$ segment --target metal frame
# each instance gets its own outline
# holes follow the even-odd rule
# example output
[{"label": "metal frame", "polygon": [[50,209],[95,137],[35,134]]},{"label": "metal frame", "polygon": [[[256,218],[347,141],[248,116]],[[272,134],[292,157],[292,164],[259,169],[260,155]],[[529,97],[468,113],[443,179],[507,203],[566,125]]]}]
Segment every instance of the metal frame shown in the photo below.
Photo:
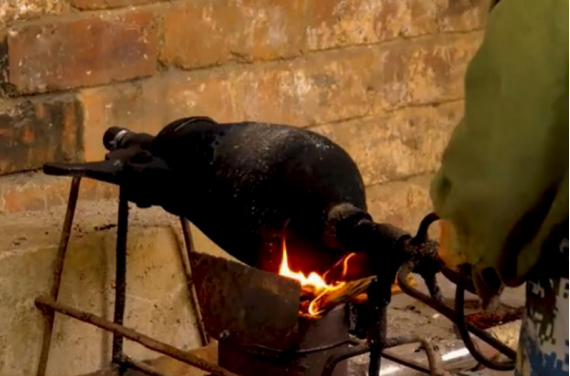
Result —
[{"label": "metal frame", "polygon": [[[45,318],[43,342],[36,376],[45,376],[48,362],[55,315],[56,312],[100,328],[113,333],[112,362],[118,374],[122,374],[128,369],[134,369],[152,376],[169,376],[145,363],[131,359],[123,353],[123,342],[124,338],[138,343],[145,347],[178,360],[186,364],[219,376],[239,376],[230,371],[187,352],[151,338],[123,325],[126,289],[126,256],[129,212],[127,199],[122,189],[119,196],[116,253],[116,272],[114,317],[112,322],[96,315],[73,308],[58,301],[61,279],[79,194],[81,176],[75,175],[72,179],[66,213],[57,254],[49,296],[36,297],[35,304],[43,311]],[[513,370],[516,352],[484,331],[465,322],[463,313],[464,289],[472,290],[472,286],[459,273],[443,268],[439,269],[457,284],[455,310],[444,304],[433,270],[423,275],[431,296],[426,295],[408,284],[407,278],[415,266],[409,263],[403,265],[398,272],[397,281],[402,292],[428,305],[456,324],[467,349],[479,363],[491,369],[504,370]],[[338,362],[370,352],[369,375],[376,375],[380,369],[381,357],[433,376],[444,376],[449,374],[443,369],[441,357],[430,343],[424,339],[414,336],[386,338],[386,309],[389,299],[375,306],[376,322],[366,341],[350,340],[350,347],[340,350],[328,359],[322,375],[330,376]],[[185,253],[180,246],[180,255],[186,277],[191,303],[198,320],[198,324],[203,346],[210,342],[204,326],[193,280],[192,267],[192,256],[194,248],[190,224],[186,219],[180,217]],[[392,354],[387,349],[411,343],[420,343],[426,352],[428,363],[428,367]],[[486,358],[481,354],[473,342],[469,333],[473,334],[507,357],[509,361],[500,363]],[[416,238],[418,244],[425,242],[428,226],[438,218],[430,214],[422,222]],[[330,346],[310,350],[316,352],[330,350]],[[424,257],[429,257],[424,249],[418,248]]]},{"label": "metal frame", "polygon": [[[125,311],[126,281],[126,257],[128,230],[128,219],[129,215],[128,202],[123,192],[120,193],[118,208],[118,220],[116,250],[115,304],[113,322],[87,312],[82,311],[58,302],[59,292],[65,259],[70,237],[79,194],[81,176],[74,176],[72,180],[65,218],[55,263],[52,282],[49,295],[36,298],[35,303],[44,313],[44,330],[41,351],[36,376],[45,376],[49,358],[54,321],[56,312],[96,326],[113,333],[112,348],[112,362],[119,374],[123,374],[129,367],[151,375],[165,376],[163,373],[144,363],[130,359],[123,353],[123,338],[127,338],[146,347],[179,360],[187,364],[219,376],[238,376],[233,373],[200,358],[164,343],[155,340],[122,325]],[[198,327],[204,347],[210,342],[205,330],[201,317],[200,307],[197,301],[193,283],[190,258],[193,250],[193,243],[190,225],[185,219],[180,218],[186,252],[181,250],[181,260],[186,277],[190,299],[198,321]]]},{"label": "metal frame", "polygon": [[[414,335],[404,335],[387,339],[382,347],[381,356],[396,363],[406,366],[415,370],[421,372],[434,376],[443,376],[448,375],[442,366],[442,361],[440,356],[431,344],[426,340]],[[370,352],[371,348],[370,344],[366,341],[354,341],[353,346],[342,352],[332,355],[327,362],[322,376],[331,376],[335,366],[340,362]],[[426,352],[428,363],[428,369],[420,364],[399,357],[385,350],[392,348],[412,343],[420,343]],[[374,364],[370,367],[376,367]]]}]

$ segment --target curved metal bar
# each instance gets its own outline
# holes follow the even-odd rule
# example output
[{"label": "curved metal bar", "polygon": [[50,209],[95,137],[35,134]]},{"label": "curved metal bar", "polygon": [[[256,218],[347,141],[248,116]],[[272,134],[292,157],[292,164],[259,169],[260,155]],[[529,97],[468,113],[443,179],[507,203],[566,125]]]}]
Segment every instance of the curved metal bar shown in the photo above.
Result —
[{"label": "curved metal bar", "polygon": [[330,376],[332,375],[337,364],[344,360],[364,354],[370,351],[370,345],[364,342],[360,344],[349,348],[344,351],[331,355],[327,361],[323,370],[322,376]]},{"label": "curved metal bar", "polygon": [[382,357],[388,360],[393,362],[404,366],[419,372],[426,373],[428,376],[431,372],[429,368],[427,368],[421,364],[414,361],[408,359],[402,358],[390,352],[383,352]]},{"label": "curved metal bar", "polygon": [[[439,302],[426,295],[409,285],[406,280],[407,276],[410,272],[409,266],[404,265],[398,274],[398,284],[400,288],[405,294],[409,295],[427,305],[441,314],[453,322],[456,322],[457,315],[455,311],[446,305]],[[488,333],[466,322],[465,324],[468,330],[480,339],[506,356],[511,359],[516,359],[516,352],[510,347],[498,340]]]},{"label": "curved metal bar", "polygon": [[[437,352],[429,342],[415,335],[404,335],[396,337],[387,338],[381,352],[381,357],[433,376],[443,376],[447,375],[442,365],[442,361]],[[370,344],[364,341],[351,341],[355,346],[339,352],[330,356],[325,365],[322,376],[331,376],[337,364],[344,360],[370,352],[371,348]],[[401,358],[384,350],[411,343],[421,343],[427,355],[429,368],[415,362]]]},{"label": "curved metal bar", "polygon": [[464,319],[464,291],[465,291],[462,279],[459,279],[456,289],[455,300],[455,306],[456,318],[455,323],[459,331],[462,340],[474,359],[487,368],[500,371],[512,371],[515,367],[515,361],[511,360],[504,362],[498,362],[487,358],[482,354],[480,352],[477,346],[473,341],[469,332],[469,330]]},{"label": "curved metal bar", "polygon": [[418,228],[416,235],[412,238],[412,242],[416,243],[426,242],[428,239],[428,232],[429,228],[432,224],[440,219],[436,213],[432,212],[424,217],[421,222]]},{"label": "curved metal bar", "polygon": [[275,355],[287,354],[288,355],[306,355],[333,349],[345,345],[354,344],[353,340],[349,339],[334,343],[317,347],[304,349],[299,349],[283,350],[265,346],[254,344],[241,344],[238,346],[253,350],[257,350],[266,353],[272,353]]},{"label": "curved metal bar", "polygon": [[185,255],[180,248],[181,253],[180,254],[184,270],[189,291],[189,295],[191,306],[195,315],[203,347],[210,344],[210,339],[205,327],[201,307],[197,296],[192,269],[193,265],[192,255],[195,250],[195,248],[190,223],[187,219],[180,217],[180,221],[185,245]]}]

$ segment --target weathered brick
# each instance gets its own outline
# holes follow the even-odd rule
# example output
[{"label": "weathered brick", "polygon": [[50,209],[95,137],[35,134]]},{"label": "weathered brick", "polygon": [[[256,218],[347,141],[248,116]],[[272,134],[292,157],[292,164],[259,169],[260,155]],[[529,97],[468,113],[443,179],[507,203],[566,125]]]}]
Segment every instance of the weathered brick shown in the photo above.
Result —
[{"label": "weathered brick", "polygon": [[393,43],[387,45],[367,46],[316,53],[300,60],[235,69],[235,73],[230,73],[231,86],[235,86],[235,100],[237,108],[243,108],[244,118],[270,122],[278,122],[301,126],[308,126],[379,114],[402,107],[435,104],[445,101],[461,99],[463,95],[463,77],[467,64],[477,47],[481,37],[478,33],[443,38],[437,37],[422,38],[414,41]]},{"label": "weathered brick", "polygon": [[308,21],[307,35],[309,49],[316,50],[363,44],[378,43],[401,37],[408,38],[435,34],[439,32],[471,31],[481,29],[484,23],[486,13],[488,9],[489,0],[364,0],[348,2],[341,0],[317,0],[312,2],[312,12]]},{"label": "weathered brick", "polygon": [[379,47],[379,62],[382,66],[383,76],[381,87],[377,87],[378,100],[376,104],[385,109],[390,109],[413,105],[431,104],[463,98],[463,79],[468,64],[478,48],[481,40],[481,34],[476,32],[463,35],[454,36],[421,38],[410,42],[400,42],[385,48]]},{"label": "weathered brick", "polygon": [[83,10],[106,9],[110,9],[124,7],[129,7],[142,5],[164,1],[169,1],[167,0],[69,0],[71,4],[75,7]]},{"label": "weathered brick", "polygon": [[483,28],[490,8],[490,0],[439,0],[440,4],[439,17],[439,29],[444,32],[451,31],[469,31],[481,29]]},{"label": "weathered brick", "polygon": [[61,14],[69,11],[69,5],[67,2],[59,0],[2,0],[0,3],[0,29],[17,21],[31,19],[46,15],[52,15]]},{"label": "weathered brick", "polygon": [[380,222],[386,222],[402,228],[407,231],[415,232],[421,221],[424,216],[433,211],[431,200],[429,196],[429,189],[432,175],[428,174],[404,180],[391,182],[384,184],[375,185],[367,188],[367,196],[368,208],[375,221]]},{"label": "weathered brick", "polygon": [[9,30],[7,39],[9,76],[8,83],[14,86],[19,92],[30,93],[49,91],[96,85],[151,75],[156,72],[157,47],[158,41],[152,12],[132,11],[109,13],[101,15],[67,19],[56,19],[50,22],[29,24],[14,27]]},{"label": "weathered brick", "polygon": [[406,109],[382,116],[320,126],[311,129],[328,137],[339,144],[348,152],[358,165],[366,185],[373,185],[433,171],[439,166],[442,154],[451,133],[460,120],[463,112],[463,102],[454,102],[438,106],[432,106]]},{"label": "weathered brick", "polygon": [[222,121],[250,120],[308,126],[379,114],[386,110],[414,105],[432,104],[461,98],[464,69],[479,40],[479,34],[469,34],[441,39],[435,37],[415,41],[411,43],[398,43],[387,46],[361,47],[337,51],[328,51],[289,61],[239,66],[226,69],[185,73],[171,72],[148,80],[105,88],[83,89],[80,95],[85,111],[85,155],[88,160],[100,159],[104,152],[101,142],[101,136],[106,128],[113,125],[123,125],[141,131],[156,132],[169,121],[181,116],[206,115]]},{"label": "weathered brick", "polygon": [[164,17],[164,46],[161,56],[163,63],[172,64],[185,68],[191,68],[221,64],[228,61],[250,61],[256,59],[266,60],[293,56],[299,54],[304,47],[305,35],[304,17],[307,0],[231,0],[225,1],[206,0],[199,2],[185,2],[172,8]]},{"label": "weathered brick", "polygon": [[308,126],[368,114],[374,95],[371,85],[380,80],[380,74],[375,63],[377,56],[373,50],[366,47],[345,51],[334,51],[312,55],[304,60],[259,67],[247,70],[237,70],[236,77],[232,79],[236,88],[236,107],[242,107],[245,118],[260,121],[284,123],[300,126]]},{"label": "weathered brick", "polygon": [[313,13],[309,20],[308,33],[308,40],[309,48],[315,50],[358,44],[375,43],[392,39],[400,36],[410,37],[434,33],[437,29],[437,6],[435,0],[365,0],[348,2],[341,0],[316,0],[313,4]]},{"label": "weathered brick", "polygon": [[73,161],[80,158],[82,139],[80,129],[82,120],[81,107],[73,96],[68,95],[45,100],[22,101],[5,111],[0,113],[0,158],[0,175],[25,170],[35,169],[50,161]]},{"label": "weathered brick", "polygon": [[101,160],[105,153],[102,143],[102,138],[106,129],[111,126],[124,126],[134,131],[156,133],[169,122],[178,118],[189,116],[209,116],[219,121],[237,120],[239,116],[234,109],[230,84],[225,74],[221,72],[171,72],[142,82],[117,85],[110,87],[95,88],[81,90],[79,97],[84,107],[84,155],[86,160]]}]

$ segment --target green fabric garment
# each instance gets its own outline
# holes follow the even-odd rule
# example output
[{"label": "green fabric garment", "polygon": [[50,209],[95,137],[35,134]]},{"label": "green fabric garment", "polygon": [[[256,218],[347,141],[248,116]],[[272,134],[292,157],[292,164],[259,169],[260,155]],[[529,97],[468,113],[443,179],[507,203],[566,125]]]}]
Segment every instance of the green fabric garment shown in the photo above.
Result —
[{"label": "green fabric garment", "polygon": [[569,61],[568,46],[568,0],[501,0],[490,12],[483,43],[468,68],[465,83],[465,111],[463,120],[455,130],[444,154],[441,168],[432,182],[431,193],[435,211],[454,228],[453,239],[441,240],[452,245],[451,249],[474,266],[475,280],[480,293],[490,287],[485,269],[494,270],[504,285],[513,286],[521,284],[539,258],[542,245],[554,226],[568,218],[568,155],[568,78]]}]

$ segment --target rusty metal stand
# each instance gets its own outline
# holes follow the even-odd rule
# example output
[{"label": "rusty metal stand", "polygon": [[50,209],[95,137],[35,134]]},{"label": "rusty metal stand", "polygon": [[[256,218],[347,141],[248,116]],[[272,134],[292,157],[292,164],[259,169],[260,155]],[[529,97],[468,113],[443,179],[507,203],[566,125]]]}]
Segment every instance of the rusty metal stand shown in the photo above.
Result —
[{"label": "rusty metal stand", "polygon": [[[56,257],[49,297],[55,300],[58,298],[65,257],[69,242],[76,206],[78,199],[81,177],[74,177],[72,180],[67,208],[59,245]],[[54,322],[54,312],[50,310],[44,311],[44,329],[41,352],[37,372],[37,376],[44,376],[46,372],[50,348]]]},{"label": "rusty metal stand", "polygon": [[[52,283],[48,296],[38,297],[34,302],[45,314],[44,333],[38,367],[37,376],[45,376],[48,361],[55,316],[56,312],[100,328],[113,333],[112,362],[119,374],[131,368],[152,376],[168,376],[145,363],[134,360],[125,355],[123,351],[124,337],[148,348],[215,375],[222,376],[239,376],[230,371],[187,352],[151,338],[123,325],[126,291],[127,245],[129,206],[125,192],[121,189],[119,200],[116,251],[116,272],[114,313],[113,322],[87,312],[82,311],[58,302],[62,273],[77,204],[82,172],[76,170],[59,173],[73,177],[71,185],[68,204],[54,268]],[[412,245],[418,248],[413,261],[402,264],[397,274],[398,283],[402,291],[431,307],[456,324],[469,352],[483,365],[491,369],[506,370],[513,369],[516,352],[484,331],[464,321],[463,312],[464,289],[472,290],[472,286],[455,272],[440,266],[436,271],[433,254],[428,248],[433,245],[427,239],[427,228],[436,218],[429,215],[422,223]],[[369,375],[379,375],[381,356],[388,359],[432,376],[443,376],[448,375],[443,368],[441,359],[431,344],[423,339],[413,336],[386,338],[386,308],[390,300],[390,289],[385,290],[392,284],[387,278],[377,281],[369,291],[369,301],[373,303],[375,320],[369,332],[367,341],[350,340],[350,347],[340,349],[328,358],[322,376],[331,376],[338,362],[366,353],[370,353]],[[193,307],[196,314],[203,345],[209,342],[203,323],[192,274],[194,247],[189,223],[185,219],[180,218],[185,247],[185,253],[181,248],[181,258]],[[387,349],[410,343],[421,343],[428,357],[428,367],[399,357],[387,351]],[[438,270],[457,284],[455,309],[447,306],[443,300],[434,276]],[[496,349],[510,360],[502,363],[487,359],[480,354],[476,346],[471,340],[470,332]],[[431,296],[425,295],[408,284],[408,276],[412,271],[420,273],[424,278]],[[323,351],[331,348],[321,348],[310,351]]]},{"label": "rusty metal stand", "polygon": [[[43,309],[54,311],[119,335],[140,344],[145,347],[152,350],[171,357],[175,359],[195,367],[219,376],[237,376],[236,374],[204,360],[192,354],[151,338],[130,328],[117,324],[93,314],[79,310],[64,304],[56,302],[52,299],[44,297],[40,297],[36,299],[36,304]],[[129,358],[122,357],[121,360],[123,366],[129,366],[122,361]]]},{"label": "rusty metal stand", "polygon": [[[66,253],[68,246],[78,199],[81,179],[81,173],[76,171],[69,174],[73,176],[64,224],[56,258],[51,288],[48,296],[41,296],[35,299],[35,303],[44,313],[45,320],[41,352],[36,376],[45,376],[48,363],[55,316],[56,312],[96,326],[113,333],[112,348],[112,363],[121,376],[129,367],[152,376],[167,376],[161,372],[146,364],[132,359],[123,354],[123,339],[126,338],[153,350],[215,375],[222,376],[239,376],[231,372],[189,353],[153,339],[123,326],[126,292],[127,248],[128,222],[129,210],[127,197],[122,189],[120,193],[118,209],[118,221],[116,247],[116,268],[114,314],[113,323],[90,313],[81,311],[58,302],[58,298]],[[203,343],[207,345],[208,339],[204,327],[192,280],[192,263],[190,258],[193,250],[193,245],[190,227],[186,220],[181,219],[182,231],[184,236],[186,253],[182,252],[182,262],[185,273],[190,294],[190,298],[198,319],[198,326]]]},{"label": "rusty metal stand", "polygon": [[180,217],[180,221],[186,250],[185,254],[181,252],[181,257],[183,264],[189,291],[189,297],[192,303],[202,343],[203,346],[207,346],[210,342],[210,338],[207,334],[204,324],[200,305],[198,300],[192,273],[192,255],[195,250],[191,229],[189,221],[182,217]]},{"label": "rusty metal stand", "polygon": [[[119,196],[117,236],[116,241],[116,266],[114,314],[114,324],[123,325],[124,314],[125,310],[126,286],[127,241],[128,231],[128,222],[129,210],[128,203],[123,190],[121,188]],[[123,352],[123,337],[117,333],[113,333],[112,348],[112,362],[118,368],[118,372],[121,376],[125,370],[122,364]]]}]

